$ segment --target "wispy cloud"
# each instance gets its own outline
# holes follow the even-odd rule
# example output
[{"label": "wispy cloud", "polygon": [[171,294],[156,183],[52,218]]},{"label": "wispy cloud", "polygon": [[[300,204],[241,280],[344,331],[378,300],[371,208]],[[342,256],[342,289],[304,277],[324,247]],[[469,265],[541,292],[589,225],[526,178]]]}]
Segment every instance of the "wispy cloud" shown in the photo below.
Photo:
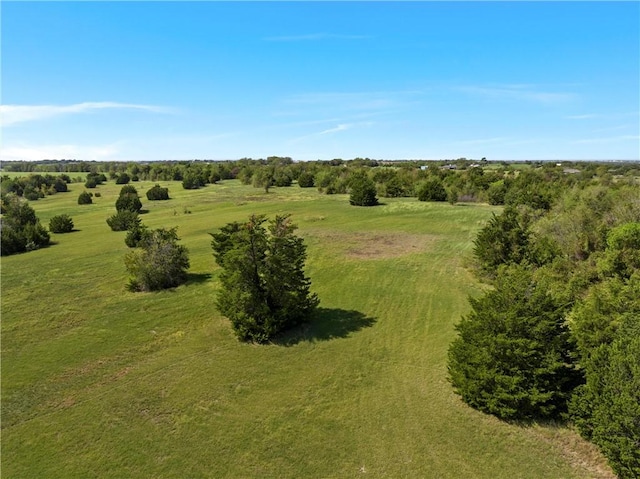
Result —
[{"label": "wispy cloud", "polygon": [[576,93],[566,92],[560,92],[544,91],[533,85],[514,85],[484,86],[465,86],[455,87],[456,90],[476,96],[497,100],[509,100],[524,101],[545,104],[553,104],[567,102],[577,98]]},{"label": "wispy cloud", "polygon": [[579,115],[570,115],[565,117],[565,119],[576,120],[581,120],[594,119],[599,117],[599,115],[593,114],[583,114]]},{"label": "wispy cloud", "polygon": [[359,40],[372,38],[368,35],[342,34],[337,34],[322,32],[324,33],[316,33],[293,35],[272,36],[263,38],[264,41],[279,42],[313,41],[326,40]]},{"label": "wispy cloud", "polygon": [[424,92],[413,90],[407,90],[405,91],[387,91],[353,92],[315,92],[293,95],[285,99],[286,104],[298,107],[303,106],[306,112],[309,108],[324,109],[332,112],[341,111],[348,111],[350,114],[356,112],[367,112],[387,110],[403,106],[415,102],[417,97]]},{"label": "wispy cloud", "polygon": [[352,129],[362,127],[367,127],[371,126],[375,123],[369,121],[365,122],[341,123],[332,128],[327,129],[311,133],[295,138],[289,141],[289,143],[297,143],[308,139],[317,138]]},{"label": "wispy cloud", "polygon": [[151,105],[134,104],[113,102],[84,102],[82,103],[67,105],[0,105],[0,122],[2,126],[6,126],[26,122],[42,120],[63,115],[83,113],[99,110],[112,109],[118,109],[139,110],[157,113],[167,113],[171,111],[169,108]]}]

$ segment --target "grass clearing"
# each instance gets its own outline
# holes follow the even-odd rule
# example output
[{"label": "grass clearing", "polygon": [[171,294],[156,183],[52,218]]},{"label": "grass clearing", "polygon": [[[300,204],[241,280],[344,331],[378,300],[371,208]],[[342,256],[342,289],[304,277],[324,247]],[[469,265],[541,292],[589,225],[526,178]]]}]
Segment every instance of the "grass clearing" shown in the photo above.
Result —
[{"label": "grass clearing", "polygon": [[[45,226],[55,214],[70,214],[78,231],[51,237],[55,244],[50,248],[2,259],[2,464],[5,477],[83,478],[88,477],[275,477],[558,478],[611,477],[601,457],[573,432],[551,426],[518,427],[467,408],[452,391],[446,379],[446,354],[457,320],[468,310],[467,297],[481,289],[463,265],[477,231],[495,209],[487,206],[420,203],[413,198],[384,200],[385,205],[369,208],[351,207],[346,195],[325,196],[312,189],[273,188],[269,194],[232,180],[198,190],[183,191],[179,182],[158,182],[171,193],[168,201],[149,202],[143,194],[156,182],[134,182],[147,212],[141,218],[150,228],[176,226],[191,259],[190,282],[173,290],[151,293],[126,292],[124,232],[112,233],[106,225],[121,187],[110,182],[94,189],[102,194],[92,205],[76,205],[82,184],[70,184],[70,190],[31,203]],[[217,313],[214,303],[219,269],[214,265],[209,233],[231,221],[246,219],[252,213],[272,215],[290,212],[308,246],[307,272],[321,301],[317,320],[268,346],[238,343],[227,320]]]}]

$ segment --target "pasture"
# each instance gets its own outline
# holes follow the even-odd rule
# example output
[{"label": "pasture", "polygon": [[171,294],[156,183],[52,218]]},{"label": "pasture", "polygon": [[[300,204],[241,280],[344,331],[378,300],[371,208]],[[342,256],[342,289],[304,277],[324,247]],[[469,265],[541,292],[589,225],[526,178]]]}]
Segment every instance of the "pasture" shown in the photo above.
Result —
[{"label": "pasture", "polygon": [[[563,478],[612,477],[596,449],[570,430],[553,424],[520,426],[503,422],[469,408],[454,394],[447,380],[446,357],[456,321],[468,310],[467,297],[483,289],[465,268],[475,234],[496,208],[483,205],[455,205],[418,202],[415,198],[381,199],[384,204],[370,209],[350,206],[346,195],[322,195],[312,188],[273,188],[269,194],[233,180],[187,192],[178,182],[159,182],[169,188],[170,201],[147,202],[145,192],[154,182],[134,182],[143,202],[142,222],[151,228],[175,226],[191,257],[190,279],[186,285],[158,293],[129,293],[126,288],[124,232],[111,232],[105,221],[112,213],[120,187],[111,181],[91,191],[102,193],[91,205],[76,205],[83,184],[71,183],[68,191],[30,203],[45,227],[52,216],[64,213],[72,216],[77,232],[50,236],[55,244],[42,250],[2,258],[2,474],[8,478],[207,478],[356,478]],[[311,323],[266,346],[238,343],[227,320],[216,311],[217,274],[208,233],[232,221],[245,219],[252,213],[290,213],[308,247],[307,273],[321,302],[318,314]]]}]

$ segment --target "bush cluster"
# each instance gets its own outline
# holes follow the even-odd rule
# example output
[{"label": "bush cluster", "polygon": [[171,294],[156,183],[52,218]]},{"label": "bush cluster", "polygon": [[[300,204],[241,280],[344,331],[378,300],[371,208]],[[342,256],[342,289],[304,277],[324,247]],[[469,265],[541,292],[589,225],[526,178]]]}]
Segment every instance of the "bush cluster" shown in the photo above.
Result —
[{"label": "bush cluster", "polygon": [[69,215],[63,214],[62,215],[58,215],[51,218],[49,224],[49,230],[52,232],[57,234],[62,233],[67,233],[73,231],[74,225],[72,218]]}]

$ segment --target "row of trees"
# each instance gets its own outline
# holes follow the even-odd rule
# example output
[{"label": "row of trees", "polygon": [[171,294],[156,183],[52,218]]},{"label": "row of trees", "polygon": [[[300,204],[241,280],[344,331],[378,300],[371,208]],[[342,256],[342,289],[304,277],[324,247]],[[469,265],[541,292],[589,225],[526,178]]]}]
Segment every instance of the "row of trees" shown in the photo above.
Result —
[{"label": "row of trees", "polygon": [[561,196],[548,209],[526,205],[508,207],[499,215],[495,215],[477,236],[474,250],[478,273],[495,287],[480,298],[471,298],[471,311],[457,326],[459,335],[449,349],[449,374],[455,390],[472,406],[505,419],[528,419],[541,418],[570,419],[584,436],[599,445],[620,478],[640,477],[640,311],[640,190],[637,186],[592,184],[586,187],[575,187]]}]

